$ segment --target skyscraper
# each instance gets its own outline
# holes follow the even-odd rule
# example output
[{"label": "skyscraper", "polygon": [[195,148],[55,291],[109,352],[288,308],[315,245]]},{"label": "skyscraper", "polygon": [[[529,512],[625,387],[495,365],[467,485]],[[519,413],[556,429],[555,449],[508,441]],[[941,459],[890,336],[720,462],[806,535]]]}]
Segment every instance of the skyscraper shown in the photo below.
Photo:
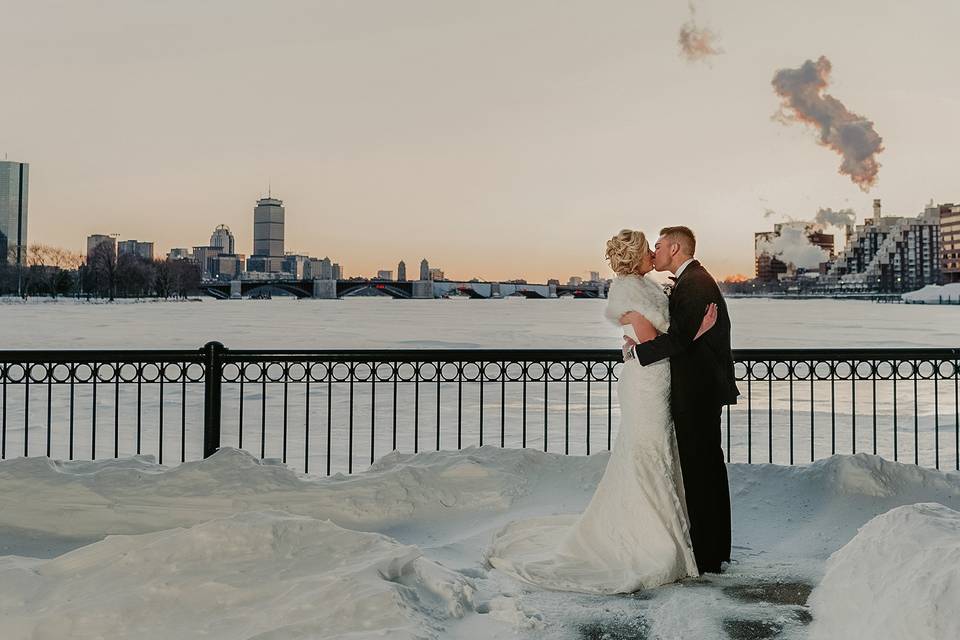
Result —
[{"label": "skyscraper", "polygon": [[21,268],[26,263],[29,164],[9,161],[0,161],[0,264],[12,263]]},{"label": "skyscraper", "polygon": [[398,264],[397,275],[398,273],[397,280],[398,281],[402,282],[406,281],[406,269],[405,262],[401,260]]},{"label": "skyscraper", "polygon": [[254,211],[254,238],[253,253],[248,260],[248,271],[275,272],[282,272],[284,257],[284,232],[285,212],[282,201],[271,197],[259,199]]},{"label": "skyscraper", "polygon": [[430,280],[430,270],[429,263],[425,257],[421,262],[420,267],[420,281]]},{"label": "skyscraper", "polygon": [[[211,236],[209,246],[217,246],[221,248],[221,253],[226,254],[235,254],[235,238],[228,226],[220,223],[216,228]],[[282,238],[282,230],[281,232],[281,240]]]}]

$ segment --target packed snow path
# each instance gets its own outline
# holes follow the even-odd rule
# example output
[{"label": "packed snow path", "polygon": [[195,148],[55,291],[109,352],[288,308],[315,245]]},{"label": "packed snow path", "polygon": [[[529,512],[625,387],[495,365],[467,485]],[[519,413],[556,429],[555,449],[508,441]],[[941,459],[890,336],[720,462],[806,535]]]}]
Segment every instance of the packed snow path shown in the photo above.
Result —
[{"label": "packed snow path", "polygon": [[[726,572],[625,596],[604,597],[542,591],[490,569],[483,556],[494,531],[514,518],[581,511],[603,471],[608,455],[579,457],[488,447],[384,457],[363,474],[325,478],[304,476],[272,461],[261,462],[241,450],[225,449],[208,460],[164,468],[143,457],[91,462],[60,462],[38,457],[0,462],[0,635],[5,638],[316,638],[355,637],[440,638],[849,638],[850,628],[868,630],[871,638],[954,638],[957,623],[946,618],[960,600],[960,542],[960,474],[923,469],[867,455],[838,456],[804,467],[729,465],[734,515],[734,560]],[[883,622],[903,618],[913,614],[910,630]]]}]

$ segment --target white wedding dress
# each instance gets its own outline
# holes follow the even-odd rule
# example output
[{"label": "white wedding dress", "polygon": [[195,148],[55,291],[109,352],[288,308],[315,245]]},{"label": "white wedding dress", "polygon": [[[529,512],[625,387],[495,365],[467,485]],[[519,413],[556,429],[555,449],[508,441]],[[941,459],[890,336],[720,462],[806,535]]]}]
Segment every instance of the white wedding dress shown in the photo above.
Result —
[{"label": "white wedding dress", "polygon": [[[517,578],[548,589],[605,594],[632,592],[699,575],[691,543],[679,458],[670,407],[670,364],[665,360],[643,367],[635,360],[627,360],[620,371],[617,391],[621,409],[620,428],[603,477],[584,513],[550,516],[512,522],[496,533],[486,557],[494,567]],[[610,288],[605,316],[617,325],[622,314],[632,309],[640,312],[664,333],[668,326],[668,300],[660,285],[646,277],[629,276],[615,279]],[[625,331],[632,335],[632,327],[626,326]]]}]

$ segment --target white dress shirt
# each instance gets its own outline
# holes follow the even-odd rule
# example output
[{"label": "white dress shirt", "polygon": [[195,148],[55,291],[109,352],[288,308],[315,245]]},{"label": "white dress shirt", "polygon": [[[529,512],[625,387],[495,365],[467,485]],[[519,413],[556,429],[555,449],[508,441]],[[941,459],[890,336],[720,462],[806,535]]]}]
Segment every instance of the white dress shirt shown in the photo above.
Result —
[{"label": "white dress shirt", "polygon": [[678,279],[687,266],[695,259],[693,258],[689,258],[681,264],[673,276]]}]

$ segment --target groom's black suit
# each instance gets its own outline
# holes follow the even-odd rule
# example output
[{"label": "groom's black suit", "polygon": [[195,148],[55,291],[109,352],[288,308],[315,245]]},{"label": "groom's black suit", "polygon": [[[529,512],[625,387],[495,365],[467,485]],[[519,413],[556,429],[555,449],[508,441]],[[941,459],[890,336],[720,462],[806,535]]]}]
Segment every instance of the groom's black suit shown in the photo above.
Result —
[{"label": "groom's black suit", "polygon": [[[675,284],[669,301],[670,325],[668,332],[635,347],[634,356],[644,366],[668,357],[671,365],[671,407],[675,425],[694,550],[699,570],[703,572],[718,572],[722,562],[730,559],[731,530],[730,503],[727,474],[721,447],[720,416],[723,405],[734,404],[739,393],[735,383],[730,336],[730,321],[725,303],[715,280],[695,259],[684,268]],[[717,303],[718,315],[716,325],[698,340],[693,341],[709,303]]]}]

